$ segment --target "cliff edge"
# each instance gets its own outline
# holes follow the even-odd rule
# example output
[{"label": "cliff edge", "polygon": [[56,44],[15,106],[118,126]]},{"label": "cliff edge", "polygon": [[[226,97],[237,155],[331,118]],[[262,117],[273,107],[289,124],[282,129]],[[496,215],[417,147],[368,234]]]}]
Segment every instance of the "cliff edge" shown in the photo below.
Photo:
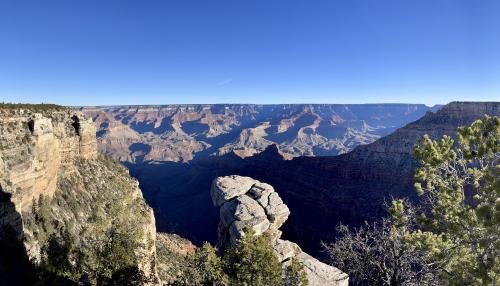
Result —
[{"label": "cliff edge", "polygon": [[26,108],[12,105],[0,106],[0,245],[4,250],[14,243],[19,246],[16,256],[0,255],[0,281],[6,285],[20,285],[33,283],[33,279],[47,279],[46,283],[60,283],[70,281],[94,285],[106,279],[118,279],[139,273],[150,285],[159,283],[156,272],[155,222],[152,210],[145,202],[136,180],[131,178],[124,167],[98,154],[95,134],[96,130],[91,120],[81,113],[60,107],[32,105]]}]

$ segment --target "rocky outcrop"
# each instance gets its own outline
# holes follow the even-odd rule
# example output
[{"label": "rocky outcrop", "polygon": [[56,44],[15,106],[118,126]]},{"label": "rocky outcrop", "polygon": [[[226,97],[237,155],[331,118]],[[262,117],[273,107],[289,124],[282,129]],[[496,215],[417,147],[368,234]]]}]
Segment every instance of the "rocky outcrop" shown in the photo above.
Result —
[{"label": "rocky outcrop", "polygon": [[348,285],[348,278],[346,274],[336,268],[323,263],[302,251],[298,245],[292,242],[281,239],[281,233],[279,229],[286,221],[291,212],[271,185],[257,181],[251,178],[231,175],[233,176],[219,177],[214,180],[210,192],[214,206],[219,207],[220,219],[218,234],[218,248],[223,249],[234,247],[239,239],[244,235],[244,229],[248,227],[252,228],[256,235],[265,235],[270,238],[271,244],[278,258],[282,263],[287,264],[293,257],[303,264],[311,286],[342,285]]},{"label": "rocky outcrop", "polygon": [[261,152],[272,144],[278,145],[283,152],[292,157],[300,156],[335,155],[345,153],[362,144],[367,144],[420,117],[433,108],[424,105],[408,104],[373,104],[351,105],[335,104],[257,105],[249,104],[195,105],[130,106],[90,107],[80,108],[83,112],[93,118],[98,128],[98,143],[100,151],[118,160],[130,163],[139,163],[143,161],[164,161],[185,162],[213,155],[218,156],[233,152],[239,157],[244,158]]},{"label": "rocky outcrop", "polygon": [[[154,285],[158,280],[156,269],[156,229],[153,211],[145,202],[136,180],[131,178],[124,167],[97,154],[96,131],[91,119],[80,112],[59,107],[55,108],[33,105],[28,108],[21,108],[14,105],[0,106],[0,241],[5,240],[7,232],[14,230],[17,241],[22,244],[27,260],[38,264],[50,237],[56,237],[63,229],[76,238],[75,242],[80,248],[95,242],[99,235],[104,235],[115,225],[120,225],[135,235],[136,245],[133,250],[136,256],[137,266]],[[102,224],[94,222],[97,213]],[[0,268],[0,281],[4,274]],[[116,214],[125,214],[121,218]]]}]

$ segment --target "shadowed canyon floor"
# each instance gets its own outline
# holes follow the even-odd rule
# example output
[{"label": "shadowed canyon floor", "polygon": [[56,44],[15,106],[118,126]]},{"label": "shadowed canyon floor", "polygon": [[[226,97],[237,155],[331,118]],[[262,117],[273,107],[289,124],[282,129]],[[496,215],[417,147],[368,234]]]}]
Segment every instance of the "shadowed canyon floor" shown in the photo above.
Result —
[{"label": "shadowed canyon floor", "polygon": [[162,162],[135,164],[127,163],[132,175],[139,179],[146,200],[155,209],[158,229],[174,231],[198,243],[204,240],[216,242],[217,212],[211,204],[209,191],[211,182],[215,177],[233,174],[252,177],[273,185],[291,211],[290,218],[283,227],[283,237],[296,242],[307,252],[318,254],[321,241],[331,241],[335,236],[335,225],[341,222],[356,226],[366,220],[371,220],[385,215],[384,203],[394,197],[408,197],[415,199],[413,187],[413,174],[416,163],[412,156],[412,147],[425,133],[434,138],[454,134],[459,126],[467,125],[486,114],[499,115],[500,102],[492,103],[451,103],[435,113],[429,113],[425,116],[368,145],[358,147],[346,154],[332,157],[301,157],[285,160],[276,146],[270,146],[263,152],[250,157],[242,158],[233,153],[229,153],[223,156],[203,158],[186,163]]}]

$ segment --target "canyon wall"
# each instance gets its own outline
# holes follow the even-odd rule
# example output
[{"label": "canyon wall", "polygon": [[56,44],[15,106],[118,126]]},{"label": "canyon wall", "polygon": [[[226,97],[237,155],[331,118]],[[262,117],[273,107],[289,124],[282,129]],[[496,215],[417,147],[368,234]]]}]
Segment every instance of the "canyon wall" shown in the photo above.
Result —
[{"label": "canyon wall", "polygon": [[78,158],[87,159],[94,158],[97,154],[95,131],[92,121],[79,112],[57,111],[45,114],[32,112],[25,110],[4,109],[0,111],[0,133],[1,137],[0,148],[0,181],[4,192],[11,194],[12,200],[20,212],[29,210],[33,199],[37,199],[41,195],[52,197],[56,189],[57,179],[60,172],[74,172],[73,160]]},{"label": "canyon wall", "polygon": [[362,144],[368,144],[400,127],[423,116],[427,111],[439,108],[415,104],[362,104],[358,105],[324,104],[269,105],[235,104],[201,105],[126,106],[92,107],[79,108],[84,113],[93,118],[98,128],[99,150],[118,160],[130,163],[140,163],[144,161],[162,161],[185,162],[213,155],[218,156],[234,152],[238,156],[244,158],[261,152],[271,145],[276,143],[287,158],[299,156],[335,155],[345,153]]},{"label": "canyon wall", "polygon": [[[0,238],[3,244],[7,241],[19,243],[19,249],[24,249],[25,260],[37,265],[46,254],[47,245],[54,242],[61,233],[73,238],[78,248],[84,249],[100,238],[106,239],[109,231],[118,226],[123,227],[135,235],[134,251],[138,269],[155,285],[158,281],[156,271],[156,228],[152,209],[145,203],[137,181],[129,176],[128,171],[122,166],[98,154],[95,135],[96,131],[91,119],[80,112],[63,108],[50,108],[34,105],[28,108],[8,106],[0,108]],[[0,264],[0,280],[22,285],[19,279],[28,279],[29,275],[21,273],[22,264],[14,265],[2,257]],[[100,225],[95,222],[96,218],[100,220]],[[16,270],[20,276],[15,278]]]}]

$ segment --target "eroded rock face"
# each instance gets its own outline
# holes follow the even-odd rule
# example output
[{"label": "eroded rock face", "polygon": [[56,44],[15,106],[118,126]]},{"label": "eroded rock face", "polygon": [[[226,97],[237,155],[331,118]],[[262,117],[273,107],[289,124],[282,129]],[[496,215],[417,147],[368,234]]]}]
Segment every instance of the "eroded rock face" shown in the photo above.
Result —
[{"label": "eroded rock face", "polygon": [[[35,263],[40,260],[41,252],[47,241],[40,239],[41,228],[33,217],[34,209],[33,202],[50,202],[50,218],[59,223],[58,228],[71,222],[74,227],[70,228],[83,244],[87,243],[81,235],[84,230],[95,226],[89,218],[93,215],[94,207],[106,204],[103,209],[109,210],[111,204],[119,204],[128,210],[133,210],[127,220],[109,215],[103,215],[103,225],[125,224],[138,233],[137,246],[134,250],[137,260],[137,266],[154,284],[159,283],[156,266],[156,232],[155,221],[152,209],[145,203],[137,181],[130,176],[125,168],[97,154],[96,137],[96,130],[91,120],[80,112],[63,108],[54,109],[40,108],[33,110],[28,110],[13,107],[0,110],[0,239],[9,231],[14,230],[17,240],[22,246],[26,258]],[[0,280],[13,275],[0,269]],[[14,279],[10,284],[17,285]],[[52,197],[58,203],[52,203]]]},{"label": "eroded rock face", "polygon": [[41,195],[52,197],[56,189],[57,177],[60,171],[71,172],[73,167],[72,161],[78,158],[91,159],[95,157],[97,153],[95,130],[91,120],[85,117],[81,112],[63,111],[46,112],[45,114],[21,110],[10,110],[11,113],[0,112],[0,156],[2,160],[0,167],[0,183],[3,187],[4,191],[10,193],[16,206],[21,212],[30,208],[33,199],[37,199]]},{"label": "eroded rock face", "polygon": [[278,258],[285,266],[293,257],[303,264],[311,286],[330,285],[348,285],[348,276],[338,269],[323,263],[306,253],[295,243],[281,239],[281,233],[279,229],[285,222],[290,214],[289,208],[285,205],[280,197],[271,185],[257,181],[251,178],[234,175],[216,178],[212,184],[211,193],[213,204],[219,208],[220,216],[218,243],[219,249],[226,249],[235,246],[237,242],[244,234],[244,228],[250,227],[255,231],[255,235],[268,235]]},{"label": "eroded rock face", "polygon": [[[373,104],[353,105],[331,104],[297,104],[263,105],[241,104],[194,105],[130,106],[87,107],[80,109],[95,120],[98,130],[98,143],[100,151],[118,160],[133,163],[139,163],[143,161],[164,161],[185,162],[211,155],[221,156],[233,152],[238,156],[244,158],[260,153],[272,144],[277,144],[284,153],[291,157],[299,156],[334,155],[345,153],[360,145],[370,143],[407,123],[419,118],[432,108],[423,105],[407,104]],[[136,148],[137,144],[146,147],[140,150]]]}]

